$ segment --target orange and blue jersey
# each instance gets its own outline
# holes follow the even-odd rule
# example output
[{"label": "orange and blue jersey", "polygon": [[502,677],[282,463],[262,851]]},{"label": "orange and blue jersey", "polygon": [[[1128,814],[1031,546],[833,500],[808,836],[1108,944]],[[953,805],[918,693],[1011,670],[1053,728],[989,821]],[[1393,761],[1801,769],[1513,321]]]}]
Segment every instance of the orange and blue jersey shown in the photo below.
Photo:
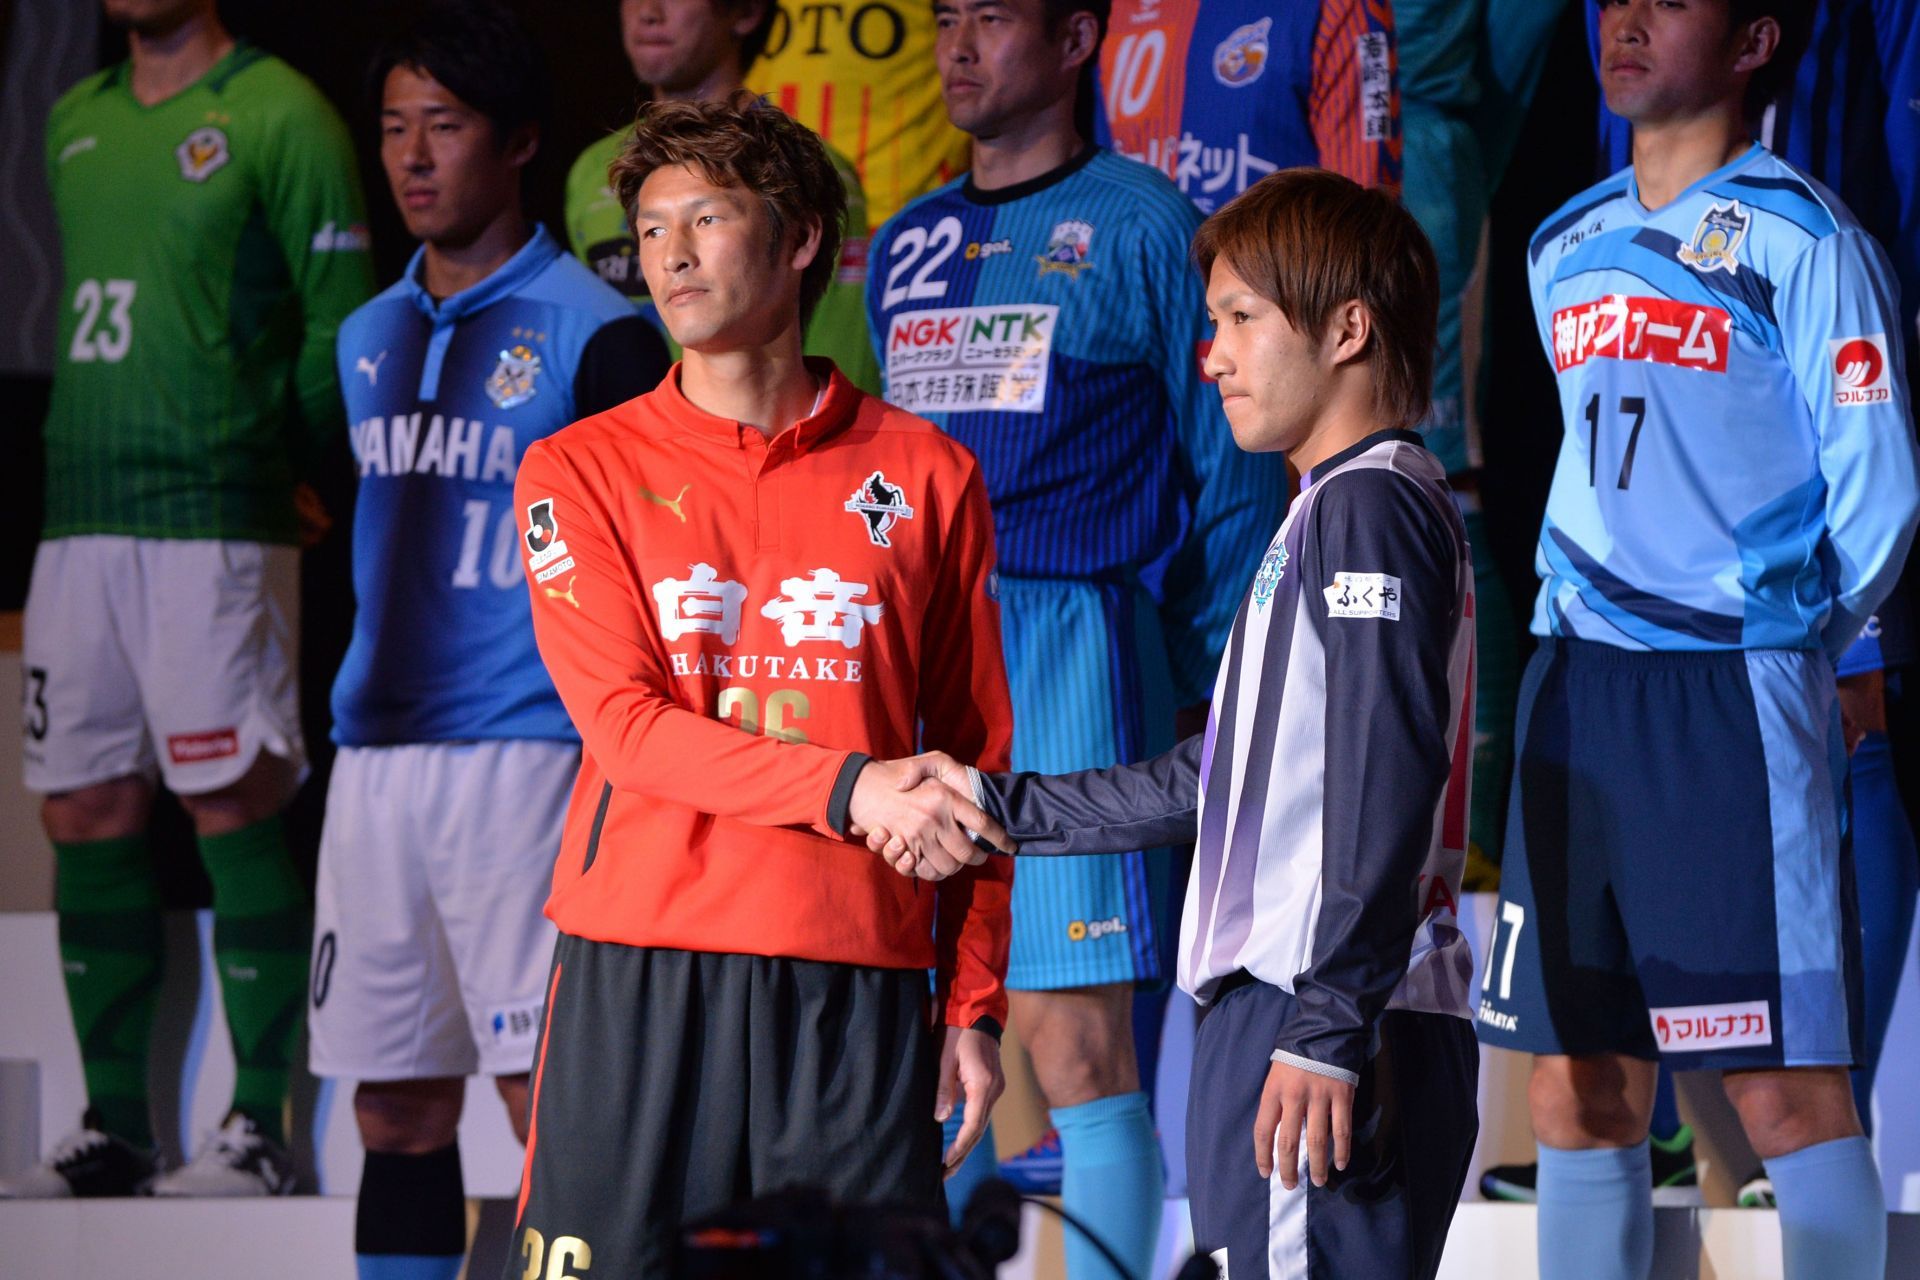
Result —
[{"label": "orange and blue jersey", "polygon": [[1342,0],[1281,4],[1266,0],[1117,0],[1101,55],[1095,136],[1118,152],[1160,168],[1202,211],[1209,213],[1278,168],[1316,165],[1397,193],[1402,172],[1392,10],[1386,0]]}]

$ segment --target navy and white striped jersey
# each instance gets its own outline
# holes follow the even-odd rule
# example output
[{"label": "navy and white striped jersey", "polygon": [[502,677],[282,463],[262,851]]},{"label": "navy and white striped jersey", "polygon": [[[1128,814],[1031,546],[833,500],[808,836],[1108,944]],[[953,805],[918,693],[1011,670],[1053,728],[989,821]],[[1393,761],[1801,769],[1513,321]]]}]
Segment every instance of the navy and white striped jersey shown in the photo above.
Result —
[{"label": "navy and white striped jersey", "polygon": [[1378,1016],[1389,1007],[1470,1017],[1471,957],[1455,908],[1464,864],[1474,676],[1473,574],[1467,540],[1438,461],[1411,431],[1385,431],[1370,436],[1312,470],[1241,601],[1219,669],[1207,731],[1149,762],[1067,775],[976,775],[976,794],[1028,855],[1106,852],[1193,840],[1197,846],[1180,933],[1178,984],[1204,1004],[1240,974],[1294,994],[1295,1012],[1276,1043],[1276,1058],[1341,1078],[1358,1079]]}]

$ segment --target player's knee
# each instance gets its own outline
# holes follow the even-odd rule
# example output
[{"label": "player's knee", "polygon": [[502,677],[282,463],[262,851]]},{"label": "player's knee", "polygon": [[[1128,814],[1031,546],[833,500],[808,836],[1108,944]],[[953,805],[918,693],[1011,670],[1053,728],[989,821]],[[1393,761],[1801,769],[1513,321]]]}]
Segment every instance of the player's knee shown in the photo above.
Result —
[{"label": "player's knee", "polygon": [[1728,1073],[1722,1082],[1756,1154],[1764,1159],[1778,1157],[1819,1143],[1857,1135],[1862,1133],[1846,1072],[1831,1070],[1784,1070]]},{"label": "player's knee", "polygon": [[1117,1034],[1111,1025],[1078,1023],[1070,1019],[1051,1019],[1044,1034],[1033,1035],[1026,1042],[1037,1080],[1050,1107],[1065,1108],[1138,1090],[1138,1068],[1130,1035]]},{"label": "player's knee", "polygon": [[180,798],[181,803],[193,820],[197,832],[204,836],[224,834],[258,823],[277,814],[285,805],[297,782],[297,769],[290,761],[263,751],[239,780],[213,791]]},{"label": "player's knee", "polygon": [[145,828],[152,798],[152,786],[139,777],[124,777],[65,792],[47,795],[42,806],[42,821],[50,840],[60,843],[78,843],[136,835]]},{"label": "player's knee", "polygon": [[365,1149],[392,1154],[424,1154],[442,1149],[456,1140],[462,1107],[464,1082],[455,1078],[389,1082],[365,1082],[357,1087],[354,1100],[355,1115]]},{"label": "player's knee", "polygon": [[1631,1146],[1646,1138],[1648,1127],[1646,1107],[1636,1098],[1630,1082],[1610,1064],[1588,1064],[1577,1060],[1539,1058],[1529,1082],[1529,1107],[1536,1140],[1546,1147],[1565,1150]]}]

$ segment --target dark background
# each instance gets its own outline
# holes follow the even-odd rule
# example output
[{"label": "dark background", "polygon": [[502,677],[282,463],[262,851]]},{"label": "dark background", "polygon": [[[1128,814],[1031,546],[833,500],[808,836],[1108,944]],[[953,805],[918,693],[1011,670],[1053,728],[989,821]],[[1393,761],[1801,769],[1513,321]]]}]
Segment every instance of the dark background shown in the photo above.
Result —
[{"label": "dark background", "polygon": [[[1594,119],[1598,96],[1587,53],[1581,5],[1569,5],[1565,13],[1506,181],[1493,200],[1483,370],[1478,399],[1486,464],[1481,490],[1490,541],[1523,629],[1536,587],[1530,558],[1562,429],[1551,371],[1539,346],[1527,291],[1524,250],[1532,231],[1558,204],[1597,179]],[[324,6],[273,0],[224,0],[220,12],[231,30],[284,59],[313,80],[337,106],[358,142],[379,281],[397,279],[414,247],[397,215],[378,164],[376,114],[365,71],[378,38],[401,21],[406,9],[387,0],[341,0]],[[615,0],[569,0],[539,4],[515,3],[548,59],[557,86],[548,131],[525,183],[529,211],[563,237],[563,183],[568,166],[587,144],[631,119],[638,93],[619,43]],[[350,633],[352,609],[347,550],[353,484],[344,433],[319,487],[337,522],[326,542],[306,555],[303,589],[303,714],[314,771],[287,817],[294,848],[311,878],[331,749],[326,695]],[[12,447],[0,483],[0,610],[19,609],[24,601],[40,517],[40,428],[47,402],[48,379],[40,374],[0,373],[0,394]],[[203,905],[210,895],[183,816],[169,804],[155,817],[167,896],[173,905]],[[98,66],[125,58],[124,34],[102,25]],[[0,40],[8,37],[10,5],[0,4]]]}]

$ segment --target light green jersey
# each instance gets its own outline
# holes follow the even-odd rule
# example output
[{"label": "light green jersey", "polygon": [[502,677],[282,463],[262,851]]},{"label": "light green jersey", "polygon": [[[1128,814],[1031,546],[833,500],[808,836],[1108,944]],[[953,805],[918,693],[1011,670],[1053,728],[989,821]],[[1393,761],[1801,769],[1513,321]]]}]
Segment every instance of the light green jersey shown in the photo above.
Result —
[{"label": "light green jersey", "polygon": [[58,101],[48,123],[46,156],[64,257],[64,285],[47,440],[46,538],[101,533],[291,543],[296,533],[290,496],[297,476],[343,419],[333,357],[339,321],[372,294],[373,273],[353,150],[339,117],[312,84],[285,64],[242,41],[195,84],[151,108],[134,99],[125,62],[84,79]]},{"label": "light green jersey", "polygon": [[[570,170],[566,187],[565,219],[570,247],[609,284],[625,293],[661,331],[675,360],[681,353],[658,316],[634,254],[634,241],[624,212],[610,188],[606,174],[631,132],[625,129],[595,142],[582,152]],[[857,173],[844,157],[828,147],[827,152],[845,186],[847,206],[839,265],[811,319],[803,339],[806,354],[831,358],[844,375],[867,392],[878,395],[882,383],[868,333],[864,299],[868,227],[865,198]]]}]

